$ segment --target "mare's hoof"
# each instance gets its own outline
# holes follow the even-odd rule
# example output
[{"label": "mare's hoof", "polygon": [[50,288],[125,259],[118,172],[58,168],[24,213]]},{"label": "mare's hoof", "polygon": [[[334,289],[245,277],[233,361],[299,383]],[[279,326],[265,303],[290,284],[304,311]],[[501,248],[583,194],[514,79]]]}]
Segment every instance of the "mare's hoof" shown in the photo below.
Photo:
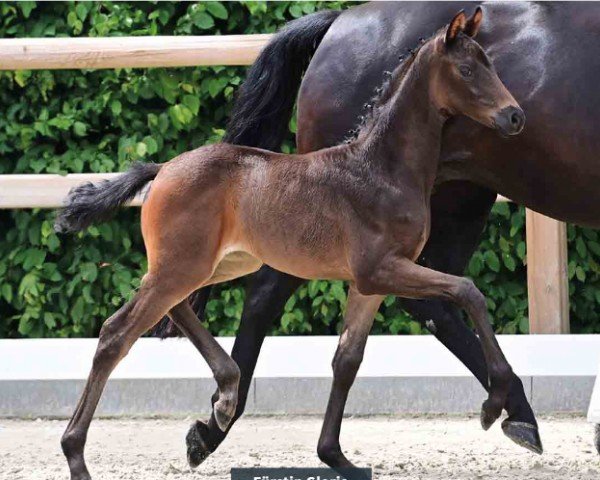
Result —
[{"label": "mare's hoof", "polygon": [[499,417],[502,411],[502,408],[495,408],[492,403],[489,399],[483,403],[481,413],[480,419],[482,427],[486,432],[492,426]]},{"label": "mare's hoof", "polygon": [[191,468],[196,468],[205,461],[212,452],[209,449],[204,439],[208,437],[209,430],[207,424],[201,421],[196,421],[190,428],[186,437],[188,465],[189,464]]},{"label": "mare's hoof", "polygon": [[600,455],[600,424],[596,424],[595,427],[595,436],[594,440],[596,449],[599,455]]},{"label": "mare's hoof", "polygon": [[502,429],[505,435],[520,446],[534,453],[541,454],[543,453],[543,447],[537,426],[524,422],[511,421],[507,419],[502,422]]}]

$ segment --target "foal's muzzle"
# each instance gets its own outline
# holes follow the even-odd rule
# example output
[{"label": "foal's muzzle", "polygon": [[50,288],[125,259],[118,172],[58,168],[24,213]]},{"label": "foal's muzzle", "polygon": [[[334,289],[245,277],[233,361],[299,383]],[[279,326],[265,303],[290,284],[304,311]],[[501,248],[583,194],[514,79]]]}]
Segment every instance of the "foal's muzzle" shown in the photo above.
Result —
[{"label": "foal's muzzle", "polygon": [[519,108],[513,106],[509,106],[501,110],[494,118],[494,125],[503,135],[517,135],[523,130],[525,123],[525,116],[523,111]]}]

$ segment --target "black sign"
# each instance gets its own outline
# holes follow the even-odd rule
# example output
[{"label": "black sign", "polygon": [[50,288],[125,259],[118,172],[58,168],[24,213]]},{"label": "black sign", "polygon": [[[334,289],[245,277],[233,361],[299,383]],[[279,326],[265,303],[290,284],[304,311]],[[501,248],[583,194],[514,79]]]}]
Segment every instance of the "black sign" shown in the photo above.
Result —
[{"label": "black sign", "polygon": [[370,468],[352,469],[344,469],[336,470],[325,468],[235,468],[231,470],[231,480],[372,480],[372,471]]}]

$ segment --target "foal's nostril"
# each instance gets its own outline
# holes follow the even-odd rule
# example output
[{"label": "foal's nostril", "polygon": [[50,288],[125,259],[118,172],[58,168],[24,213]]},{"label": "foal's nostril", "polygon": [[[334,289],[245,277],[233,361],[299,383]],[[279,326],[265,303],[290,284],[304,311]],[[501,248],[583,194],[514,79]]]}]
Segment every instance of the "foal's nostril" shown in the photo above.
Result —
[{"label": "foal's nostril", "polygon": [[521,122],[520,115],[516,112],[511,115],[511,123],[515,128],[519,128]]}]

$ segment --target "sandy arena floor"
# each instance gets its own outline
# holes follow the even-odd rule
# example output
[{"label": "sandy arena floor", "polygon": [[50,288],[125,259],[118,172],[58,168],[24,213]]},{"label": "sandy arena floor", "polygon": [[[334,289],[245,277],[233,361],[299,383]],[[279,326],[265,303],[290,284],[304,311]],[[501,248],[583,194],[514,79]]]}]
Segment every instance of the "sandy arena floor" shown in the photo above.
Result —
[{"label": "sandy arena floor", "polygon": [[[531,454],[515,445],[502,435],[499,423],[488,432],[482,431],[476,418],[444,417],[346,418],[342,438],[342,445],[349,457],[361,466],[373,466],[376,479],[424,480],[429,479],[516,479],[520,480],[563,479],[600,479],[600,460],[593,447],[593,427],[580,417],[540,417],[540,423],[545,452],[542,456]],[[87,458],[90,471],[96,480],[212,479],[228,480],[230,467],[320,466],[315,451],[321,420],[315,417],[249,417],[241,420],[221,448],[194,472],[188,468],[185,459],[184,436],[192,419],[97,420],[92,425],[88,441]],[[0,479],[21,480],[68,480],[67,468],[58,444],[66,421],[44,420],[0,420]]]}]

